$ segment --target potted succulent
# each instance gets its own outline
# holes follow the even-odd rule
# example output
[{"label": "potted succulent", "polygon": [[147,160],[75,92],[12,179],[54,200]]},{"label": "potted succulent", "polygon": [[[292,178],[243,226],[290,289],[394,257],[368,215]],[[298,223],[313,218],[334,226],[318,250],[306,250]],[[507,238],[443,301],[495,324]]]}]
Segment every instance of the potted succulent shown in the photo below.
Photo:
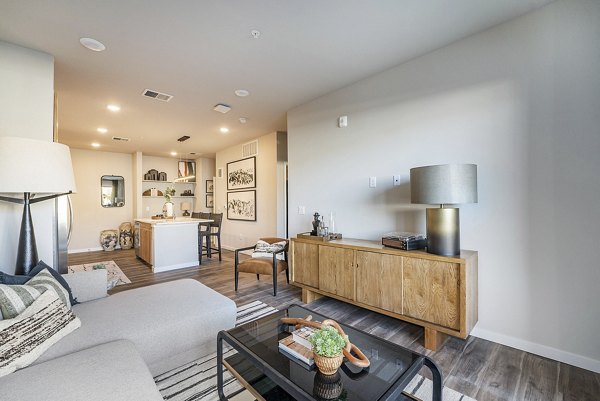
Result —
[{"label": "potted succulent", "polygon": [[175,189],[171,187],[167,187],[165,191],[164,196],[166,201],[164,205],[163,206],[163,211],[164,217],[173,217],[174,213],[174,206],[172,202],[171,198],[175,193]]},{"label": "potted succulent", "polygon": [[344,358],[342,352],[345,347],[348,340],[346,335],[341,335],[336,328],[325,325],[309,337],[309,342],[311,343],[314,356],[314,360],[320,372],[326,375],[331,375],[335,374],[342,363]]}]

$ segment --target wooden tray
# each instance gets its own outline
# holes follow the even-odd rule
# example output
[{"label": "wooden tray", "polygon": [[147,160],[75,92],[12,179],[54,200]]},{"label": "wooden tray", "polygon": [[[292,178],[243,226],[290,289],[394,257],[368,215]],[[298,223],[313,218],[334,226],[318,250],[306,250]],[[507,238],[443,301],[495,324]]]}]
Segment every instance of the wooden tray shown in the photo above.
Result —
[{"label": "wooden tray", "polygon": [[340,233],[334,233],[330,234],[326,237],[313,236],[309,234],[311,233],[309,232],[305,233],[301,233],[297,234],[297,238],[318,242],[329,242],[327,241],[342,239],[342,234]]}]

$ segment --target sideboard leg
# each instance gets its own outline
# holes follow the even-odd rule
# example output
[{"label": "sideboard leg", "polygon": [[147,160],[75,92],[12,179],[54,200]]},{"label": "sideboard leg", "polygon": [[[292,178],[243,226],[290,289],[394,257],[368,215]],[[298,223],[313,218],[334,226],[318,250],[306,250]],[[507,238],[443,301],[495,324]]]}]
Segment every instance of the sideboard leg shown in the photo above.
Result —
[{"label": "sideboard leg", "polygon": [[323,295],[314,292],[303,288],[302,291],[302,302],[307,303],[307,304],[318,299],[323,297]]},{"label": "sideboard leg", "polygon": [[434,329],[426,327],[424,329],[424,347],[432,351],[436,351],[443,345],[446,340],[448,336],[444,333],[442,333]]}]

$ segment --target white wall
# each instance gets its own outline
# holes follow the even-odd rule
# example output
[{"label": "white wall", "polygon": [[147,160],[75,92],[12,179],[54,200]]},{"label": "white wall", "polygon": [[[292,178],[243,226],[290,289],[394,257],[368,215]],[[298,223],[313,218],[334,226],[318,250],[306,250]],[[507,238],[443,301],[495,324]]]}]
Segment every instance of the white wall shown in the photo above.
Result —
[{"label": "white wall", "polygon": [[256,214],[257,222],[231,220],[227,220],[227,181],[226,177],[227,171],[227,163],[242,159],[242,144],[236,145],[216,153],[216,168],[223,168],[223,178],[215,178],[215,209],[217,213],[224,213],[221,238],[223,247],[227,249],[234,249],[253,244],[261,237],[277,235],[277,173],[276,169],[277,161],[277,131],[258,138],[258,154],[256,158],[256,199],[257,209]]},{"label": "white wall", "polygon": [[[12,136],[53,141],[54,75],[54,59],[51,55],[0,41],[0,136]],[[0,202],[0,270],[9,273],[14,273],[23,205]],[[31,205],[31,209],[39,258],[53,267],[54,242],[53,212],[54,200]],[[37,161],[42,169],[44,161]],[[22,197],[21,193],[14,195]]]},{"label": "white wall", "polygon": [[[573,0],[555,2],[537,11],[468,38],[293,109],[288,114],[290,181],[290,235],[309,230],[312,212],[336,211],[338,228],[345,236],[378,240],[384,232],[396,230],[425,231],[424,206],[410,205],[408,175],[410,167],[448,163],[476,163],[479,167],[479,204],[461,206],[462,248],[479,250],[479,321],[475,335],[600,372],[599,309],[600,212],[597,205],[600,194],[600,1]],[[348,115],[349,128],[335,128],[339,115]],[[403,186],[392,187],[393,174],[403,174]],[[377,176],[378,188],[368,188],[368,176]],[[298,205],[306,206],[307,215],[297,215]]]},{"label": "white wall", "polygon": [[[118,230],[119,225],[124,222],[133,222],[133,207],[136,199],[133,197],[132,154],[127,154],[89,150],[71,149],[71,153],[77,189],[77,193],[71,195],[73,206],[74,215],[72,239],[69,248],[69,252],[81,252],[101,249],[99,238],[101,230],[112,229]],[[110,175],[123,176],[125,187],[125,203],[124,207],[106,208],[101,206],[101,179],[102,175]]]},{"label": "white wall", "polygon": [[213,180],[215,173],[215,159],[203,158],[196,159],[197,179],[195,190],[196,200],[194,207],[194,212],[212,212],[214,209],[206,207],[206,180]]}]

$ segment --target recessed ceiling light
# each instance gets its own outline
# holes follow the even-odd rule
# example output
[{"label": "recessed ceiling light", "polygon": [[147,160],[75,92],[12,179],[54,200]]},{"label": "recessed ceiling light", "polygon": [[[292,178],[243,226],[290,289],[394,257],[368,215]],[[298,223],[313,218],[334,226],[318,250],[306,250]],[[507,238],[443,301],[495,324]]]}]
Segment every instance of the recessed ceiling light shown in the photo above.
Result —
[{"label": "recessed ceiling light", "polygon": [[104,134],[108,132],[108,129],[107,128],[99,127],[101,128],[97,128],[97,131],[100,133]]},{"label": "recessed ceiling light", "polygon": [[237,89],[239,90],[235,90],[235,92],[236,96],[241,97],[245,97],[249,95],[249,91],[244,89]]},{"label": "recessed ceiling light", "polygon": [[117,105],[113,104],[109,104],[108,106],[107,104],[107,109],[113,112],[117,112],[121,110],[121,107]]},{"label": "recessed ceiling light", "polygon": [[220,130],[221,133],[228,133],[229,131],[229,129],[225,127],[221,127]]},{"label": "recessed ceiling light", "polygon": [[106,46],[100,42],[92,38],[80,38],[80,43],[85,47],[90,50],[97,52],[105,51],[106,47]]},{"label": "recessed ceiling light", "polygon": [[176,156],[177,154],[177,152],[173,151],[169,153],[173,156]]},{"label": "recessed ceiling light", "polygon": [[239,120],[239,122],[243,124],[247,123],[248,119],[245,117],[240,117]]},{"label": "recessed ceiling light", "polygon": [[91,146],[95,148],[101,147],[100,146],[100,144],[96,142],[92,143],[91,142]]}]

